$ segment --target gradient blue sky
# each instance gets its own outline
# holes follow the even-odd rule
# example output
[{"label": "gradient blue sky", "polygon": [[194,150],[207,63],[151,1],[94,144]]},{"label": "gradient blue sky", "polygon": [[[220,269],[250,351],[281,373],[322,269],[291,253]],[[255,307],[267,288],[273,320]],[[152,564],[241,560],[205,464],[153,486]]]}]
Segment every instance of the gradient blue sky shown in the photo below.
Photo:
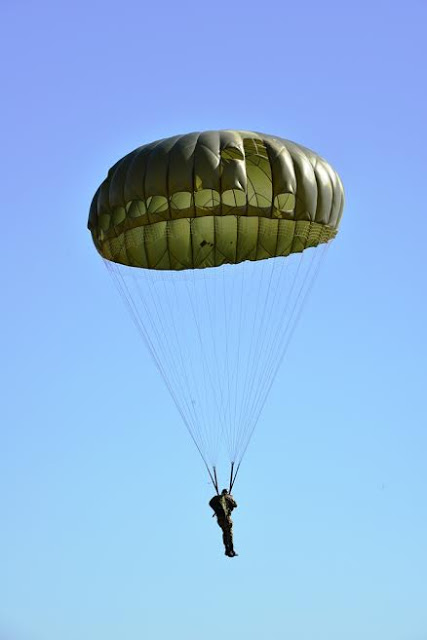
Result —
[{"label": "gradient blue sky", "polygon": [[[238,640],[427,640],[426,299],[426,6],[424,1],[316,2],[161,2],[111,1],[33,2],[2,0],[0,9],[1,86],[2,270],[0,332],[2,344],[0,462],[0,640],[210,640],[224,634]],[[91,243],[85,224],[92,194],[112,163],[139,144],[180,132],[214,128],[254,129],[293,139],[321,153],[340,173],[346,188],[347,204],[339,237],[331,249],[247,453],[235,494],[240,506],[235,516],[236,561],[224,559],[218,530],[206,507],[211,491],[202,464]],[[138,349],[139,366],[129,363]]]}]

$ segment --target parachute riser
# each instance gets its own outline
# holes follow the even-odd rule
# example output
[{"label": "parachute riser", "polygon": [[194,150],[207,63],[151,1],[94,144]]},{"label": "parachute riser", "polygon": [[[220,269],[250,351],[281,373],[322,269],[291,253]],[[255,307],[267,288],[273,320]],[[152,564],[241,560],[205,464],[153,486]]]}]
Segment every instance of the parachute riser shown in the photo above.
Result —
[{"label": "parachute riser", "polygon": [[219,488],[217,475],[216,468],[217,467],[213,466],[213,478],[211,474],[210,473],[217,495],[219,495]]},{"label": "parachute riser", "polygon": [[229,493],[231,493],[237,476],[240,466],[240,461],[235,471],[234,470],[234,462],[231,463],[230,480],[229,489]]},{"label": "parachute riser", "polygon": [[[216,467],[214,466],[210,469],[208,465],[206,465],[210,479],[218,496],[220,494],[219,485]],[[230,472],[229,487],[228,492],[231,493],[240,467],[240,462],[235,468],[235,462],[232,462]]]}]

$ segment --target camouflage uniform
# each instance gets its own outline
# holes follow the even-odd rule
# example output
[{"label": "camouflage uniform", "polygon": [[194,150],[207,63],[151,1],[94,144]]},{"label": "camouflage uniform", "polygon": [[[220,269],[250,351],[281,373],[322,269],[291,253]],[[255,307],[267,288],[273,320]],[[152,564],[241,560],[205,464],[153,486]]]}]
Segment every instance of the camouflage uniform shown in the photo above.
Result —
[{"label": "camouflage uniform", "polygon": [[238,506],[231,494],[224,490],[221,495],[216,495],[210,500],[209,504],[214,511],[217,518],[218,525],[219,525],[223,532],[223,539],[225,550],[225,554],[230,557],[237,555],[234,550],[233,543],[233,534],[232,530],[233,524],[231,517],[231,512]]}]

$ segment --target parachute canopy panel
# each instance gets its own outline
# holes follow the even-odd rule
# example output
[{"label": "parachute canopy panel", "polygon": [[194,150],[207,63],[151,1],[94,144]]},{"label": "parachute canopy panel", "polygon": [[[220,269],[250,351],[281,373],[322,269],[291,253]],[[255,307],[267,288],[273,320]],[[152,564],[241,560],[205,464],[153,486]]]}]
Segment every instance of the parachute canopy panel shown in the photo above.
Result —
[{"label": "parachute canopy panel", "polygon": [[107,260],[133,267],[161,270],[197,269],[284,256],[326,243],[336,235],[344,204],[343,186],[338,175],[325,160],[305,147],[277,137],[255,132],[224,130],[180,135],[145,145],[128,154],[112,167],[93,198],[88,225],[98,251]]}]

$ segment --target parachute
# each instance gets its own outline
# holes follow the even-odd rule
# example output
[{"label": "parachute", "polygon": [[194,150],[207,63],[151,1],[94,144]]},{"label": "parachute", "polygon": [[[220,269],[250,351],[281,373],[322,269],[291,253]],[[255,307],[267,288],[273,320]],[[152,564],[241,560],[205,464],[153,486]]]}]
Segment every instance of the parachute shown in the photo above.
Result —
[{"label": "parachute", "polygon": [[273,136],[249,131],[222,130],[180,135],[141,146],[114,165],[92,199],[88,225],[95,247],[104,259],[107,268],[172,397],[218,491],[217,462],[224,449],[228,452],[231,490],[244,455],[328,245],[336,235],[344,206],[343,186],[338,175],[323,158],[296,143]]}]

